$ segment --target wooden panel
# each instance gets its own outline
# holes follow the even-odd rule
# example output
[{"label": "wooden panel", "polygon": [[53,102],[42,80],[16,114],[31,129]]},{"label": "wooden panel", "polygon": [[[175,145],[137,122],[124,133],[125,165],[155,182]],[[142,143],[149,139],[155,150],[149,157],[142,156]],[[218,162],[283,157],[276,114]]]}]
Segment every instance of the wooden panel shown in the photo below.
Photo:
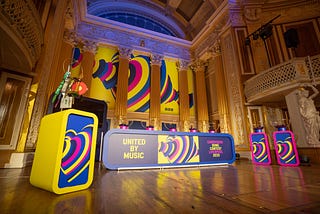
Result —
[{"label": "wooden panel", "polygon": [[245,29],[236,29],[236,35],[237,41],[238,51],[240,58],[241,69],[242,74],[254,74],[254,70],[253,66],[252,55],[251,46],[245,44],[245,40],[246,34]]},{"label": "wooden panel", "polygon": [[289,28],[294,28],[297,30],[299,41],[299,43],[296,49],[294,49],[293,53],[295,57],[304,57],[309,55],[312,56],[320,53],[320,42],[317,37],[317,35],[312,22],[307,22],[305,23],[289,25],[286,26],[286,30],[291,29]]},{"label": "wooden panel", "polygon": [[25,106],[27,99],[26,93],[30,83],[30,79],[21,76],[15,75],[9,73],[3,72],[0,79],[0,129],[0,149],[15,149],[17,142],[24,113]]}]

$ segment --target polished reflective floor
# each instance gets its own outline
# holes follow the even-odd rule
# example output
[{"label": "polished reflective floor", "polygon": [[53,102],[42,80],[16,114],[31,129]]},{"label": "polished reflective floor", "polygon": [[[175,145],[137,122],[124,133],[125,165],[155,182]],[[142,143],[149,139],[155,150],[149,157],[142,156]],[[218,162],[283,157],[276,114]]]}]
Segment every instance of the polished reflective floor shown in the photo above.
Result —
[{"label": "polished reflective floor", "polygon": [[32,186],[29,182],[31,167],[27,167],[23,169],[0,169],[0,213],[29,213],[33,214],[40,213],[101,213],[238,213],[320,213],[320,165],[293,167],[281,167],[277,165],[265,166],[255,166],[249,160],[241,159],[231,165],[210,167],[142,170],[112,171],[106,170],[101,163],[96,163],[94,180],[89,189],[62,195],[58,195]]}]

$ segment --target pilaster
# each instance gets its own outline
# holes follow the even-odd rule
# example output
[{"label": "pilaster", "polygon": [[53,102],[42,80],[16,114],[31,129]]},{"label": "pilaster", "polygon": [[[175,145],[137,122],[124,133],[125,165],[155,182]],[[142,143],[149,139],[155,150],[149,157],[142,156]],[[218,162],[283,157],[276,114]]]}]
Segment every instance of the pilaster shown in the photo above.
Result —
[{"label": "pilaster", "polygon": [[85,40],[84,42],[83,40],[83,60],[81,65],[82,67],[83,72],[82,81],[83,82],[87,85],[88,89],[87,93],[83,95],[88,96],[90,91],[92,78],[93,69],[96,51],[97,51],[97,44],[94,42],[89,40]]},{"label": "pilaster", "polygon": [[47,27],[48,31],[44,33],[48,34],[48,41],[50,41],[44,50],[36,68],[40,78],[34,106],[30,123],[30,126],[27,139],[26,147],[31,148],[35,148],[35,145],[38,134],[41,119],[44,113],[47,102],[48,94],[48,86],[50,82],[50,78],[55,72],[57,68],[58,60],[55,56],[57,55],[57,51],[60,52],[62,37],[63,39],[64,17],[68,1],[58,1],[53,17],[54,17],[52,21],[51,26]]},{"label": "pilaster", "polygon": [[132,50],[132,49],[125,48],[123,47],[119,47],[119,67],[117,83],[117,87],[115,105],[115,127],[116,127],[120,124],[127,124],[127,106],[128,86],[128,80],[129,64],[131,56]]},{"label": "pilaster", "polygon": [[242,85],[240,77],[240,71],[238,55],[232,34],[232,30],[231,28],[223,34],[220,39],[221,43],[222,56],[224,68],[224,72],[226,84],[226,89],[227,93],[226,96],[228,99],[228,107],[230,115],[230,121],[231,133],[234,138],[235,144],[238,149],[249,150],[249,144],[247,130],[247,124],[246,120],[244,104],[245,104]]},{"label": "pilaster", "polygon": [[196,99],[197,109],[197,116],[198,130],[202,132],[207,132],[209,127],[208,126],[208,119],[209,121],[208,115],[207,94],[206,94],[205,73],[205,63],[202,61],[197,61],[195,64],[194,70],[195,74]]},{"label": "pilaster", "polygon": [[163,57],[162,55],[152,55],[151,58],[151,83],[150,90],[151,88],[150,95],[150,104],[149,121],[149,125],[153,126],[155,130],[157,130],[161,129],[160,124],[160,68]]},{"label": "pilaster", "polygon": [[188,89],[188,79],[187,75],[188,67],[189,62],[184,60],[180,60],[177,65],[179,70],[179,105],[180,119],[180,123],[181,131],[185,131],[186,132],[189,130],[190,126],[189,122],[190,118],[189,100]]}]

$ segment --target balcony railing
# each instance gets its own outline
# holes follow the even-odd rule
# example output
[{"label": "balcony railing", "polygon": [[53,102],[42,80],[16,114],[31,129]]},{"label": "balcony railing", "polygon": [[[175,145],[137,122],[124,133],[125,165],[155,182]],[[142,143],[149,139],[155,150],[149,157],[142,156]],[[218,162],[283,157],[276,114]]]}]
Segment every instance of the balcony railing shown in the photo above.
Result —
[{"label": "balcony railing", "polygon": [[302,83],[311,83],[315,84],[320,82],[320,55],[315,55],[317,56],[302,58],[295,58],[287,62],[280,64],[269,69],[253,77],[245,82],[244,92],[248,103],[252,103],[263,102],[265,97],[270,102],[270,97],[279,98],[278,96],[282,96],[283,98],[286,93],[293,90],[298,87],[300,87]]}]

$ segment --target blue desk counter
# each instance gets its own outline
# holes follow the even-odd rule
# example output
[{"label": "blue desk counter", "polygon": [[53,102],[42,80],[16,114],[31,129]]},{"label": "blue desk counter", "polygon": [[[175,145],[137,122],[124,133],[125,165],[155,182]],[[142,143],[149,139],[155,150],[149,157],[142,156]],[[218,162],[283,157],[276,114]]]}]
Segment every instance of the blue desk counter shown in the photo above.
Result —
[{"label": "blue desk counter", "polygon": [[155,131],[145,130],[122,129],[113,129],[106,133],[103,146],[103,163],[105,167],[112,170],[125,169],[161,168],[213,165],[230,164],[235,161],[235,151],[233,138],[230,134],[218,133],[184,132]]}]

